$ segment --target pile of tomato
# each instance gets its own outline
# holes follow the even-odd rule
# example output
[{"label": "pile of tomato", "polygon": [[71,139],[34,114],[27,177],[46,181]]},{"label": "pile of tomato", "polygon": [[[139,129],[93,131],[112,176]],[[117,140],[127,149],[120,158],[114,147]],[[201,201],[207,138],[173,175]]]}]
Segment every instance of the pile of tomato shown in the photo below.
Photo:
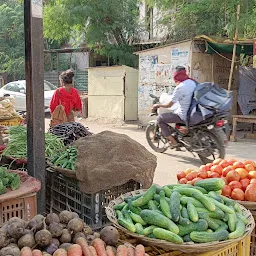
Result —
[{"label": "pile of tomato", "polygon": [[179,183],[184,184],[193,184],[198,180],[212,178],[222,178],[225,182],[225,186],[222,191],[222,195],[231,198],[235,200],[256,202],[256,162],[251,160],[246,160],[242,162],[235,159],[227,160],[221,159],[217,159],[212,163],[207,164],[201,166],[198,171],[190,168],[185,171],[179,172],[177,176]]}]

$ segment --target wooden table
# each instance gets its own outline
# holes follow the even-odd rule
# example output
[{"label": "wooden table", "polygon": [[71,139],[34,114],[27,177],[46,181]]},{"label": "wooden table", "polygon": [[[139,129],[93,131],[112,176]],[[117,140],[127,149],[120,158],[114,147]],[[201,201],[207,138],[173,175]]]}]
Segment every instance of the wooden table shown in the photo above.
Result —
[{"label": "wooden table", "polygon": [[235,115],[231,118],[233,118],[233,132],[231,138],[232,141],[237,141],[237,124],[238,122],[247,123],[251,123],[252,125],[251,131],[253,134],[254,130],[254,124],[256,124],[256,115]]}]

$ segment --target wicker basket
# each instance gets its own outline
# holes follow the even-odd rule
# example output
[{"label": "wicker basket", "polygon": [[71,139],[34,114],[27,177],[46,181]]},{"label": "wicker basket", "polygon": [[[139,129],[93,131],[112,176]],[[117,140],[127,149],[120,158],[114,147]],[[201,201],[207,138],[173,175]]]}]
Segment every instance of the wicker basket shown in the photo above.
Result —
[{"label": "wicker basket", "polygon": [[118,223],[115,211],[113,207],[115,205],[122,203],[126,197],[133,196],[140,194],[145,192],[147,190],[138,190],[136,191],[132,191],[122,195],[109,203],[108,207],[106,208],[106,212],[108,219],[112,222],[114,226],[131,236],[136,238],[141,241],[145,244],[151,246],[156,246],[162,248],[166,250],[175,250],[187,253],[200,253],[212,251],[220,249],[230,245],[235,242],[237,242],[243,239],[250,234],[253,230],[255,226],[254,219],[250,211],[241,205],[240,206],[244,214],[250,223],[246,226],[246,230],[245,234],[241,237],[237,239],[233,239],[219,242],[204,243],[198,244],[190,243],[176,244],[162,240],[149,238],[129,231],[120,225]]},{"label": "wicker basket", "polygon": [[256,209],[256,202],[244,201],[236,201],[241,205],[242,205],[247,209],[253,211],[255,211]]}]

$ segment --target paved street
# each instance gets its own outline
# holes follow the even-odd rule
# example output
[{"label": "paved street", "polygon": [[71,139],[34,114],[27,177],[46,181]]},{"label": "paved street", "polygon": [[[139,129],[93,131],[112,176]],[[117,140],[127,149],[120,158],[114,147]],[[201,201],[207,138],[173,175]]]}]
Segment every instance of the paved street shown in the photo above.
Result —
[{"label": "paved street", "polygon": [[[176,173],[189,167],[193,167],[197,168],[201,165],[201,161],[197,158],[194,158],[193,155],[187,152],[177,152],[170,150],[163,154],[155,153],[148,145],[145,136],[145,130],[139,129],[137,125],[115,125],[117,126],[95,123],[89,122],[83,119],[82,121],[78,121],[89,127],[92,132],[97,133],[105,130],[109,130],[115,132],[125,134],[129,136],[133,139],[140,143],[157,156],[157,169],[156,169],[154,182],[161,185],[169,184],[175,182],[176,182]],[[256,159],[256,140],[249,140],[241,138],[237,143],[230,142],[226,150],[227,152],[226,157],[227,159],[236,158],[241,160],[248,159]],[[46,126],[47,128],[50,120],[46,120]]]}]

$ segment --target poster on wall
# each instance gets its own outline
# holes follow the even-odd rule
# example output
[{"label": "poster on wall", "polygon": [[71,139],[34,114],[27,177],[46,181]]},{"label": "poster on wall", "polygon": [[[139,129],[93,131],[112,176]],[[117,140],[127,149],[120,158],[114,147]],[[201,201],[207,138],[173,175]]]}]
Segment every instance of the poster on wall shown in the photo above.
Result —
[{"label": "poster on wall", "polygon": [[156,79],[155,80],[156,84],[163,85],[170,85],[172,77],[172,65],[170,64],[157,64],[155,67],[155,75]]},{"label": "poster on wall", "polygon": [[140,83],[146,84],[150,83],[155,82],[155,66],[158,62],[158,56],[141,56],[139,61],[140,71]]},{"label": "poster on wall", "polygon": [[171,54],[172,72],[176,71],[175,70],[175,67],[180,66],[184,66],[189,72],[189,50],[176,48],[171,48]]}]

